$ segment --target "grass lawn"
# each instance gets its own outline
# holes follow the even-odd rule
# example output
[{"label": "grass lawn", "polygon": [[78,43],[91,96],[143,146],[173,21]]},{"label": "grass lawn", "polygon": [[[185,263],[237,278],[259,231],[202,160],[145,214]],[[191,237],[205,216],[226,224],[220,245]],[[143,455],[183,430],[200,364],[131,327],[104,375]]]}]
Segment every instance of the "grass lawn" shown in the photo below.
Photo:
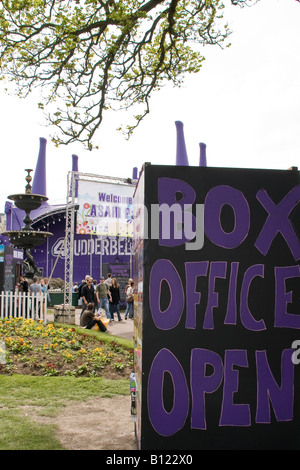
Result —
[{"label": "grass lawn", "polygon": [[22,408],[26,406],[41,406],[43,416],[56,416],[66,404],[72,401],[83,401],[88,398],[96,397],[108,397],[116,395],[129,395],[129,379],[109,380],[103,378],[49,377],[16,375],[12,376],[0,375],[1,402],[0,407],[0,450],[64,450],[57,439],[56,441],[53,427],[38,424],[25,414]]},{"label": "grass lawn", "polygon": [[[118,395],[129,395],[129,374],[122,375],[122,370],[118,371],[119,377],[107,378],[106,373],[110,376],[109,371],[103,366],[99,362],[107,345],[110,349],[106,357],[112,356],[110,367],[114,374],[115,368],[114,361],[118,354],[123,354],[128,360],[126,351],[133,346],[131,341],[91,331],[85,331],[83,347],[88,348],[90,338],[92,350],[104,351],[93,358],[92,367],[103,367],[103,376],[53,375],[44,375],[43,369],[38,369],[39,375],[31,374],[32,367],[27,367],[27,374],[13,372],[17,361],[29,362],[33,358],[35,363],[39,365],[41,355],[45,353],[45,349],[33,342],[36,338],[37,332],[45,337],[45,342],[50,343],[42,325],[23,324],[10,321],[3,326],[1,339],[6,342],[8,355],[7,360],[8,372],[3,371],[0,375],[0,450],[65,450],[55,436],[55,430],[52,425],[39,424],[26,414],[25,407],[30,406],[37,406],[40,415],[54,417],[58,415],[66,405],[72,402],[81,402],[94,397],[110,397]],[[51,341],[56,338],[58,346],[46,350],[49,359],[63,365],[62,359],[57,359],[59,353],[65,353],[65,349],[59,349],[58,339],[61,339],[61,345],[77,343],[67,342],[61,337],[68,333],[75,338],[78,333],[82,336],[82,330],[77,328],[70,329],[67,325],[56,325],[54,336],[53,328],[47,327],[47,331],[52,334]],[[90,358],[86,357],[81,343],[76,350],[69,349],[76,360],[84,363]],[[100,341],[101,348],[95,348],[94,340]],[[68,362],[68,367],[75,367]],[[24,348],[26,344],[28,349]]]}]

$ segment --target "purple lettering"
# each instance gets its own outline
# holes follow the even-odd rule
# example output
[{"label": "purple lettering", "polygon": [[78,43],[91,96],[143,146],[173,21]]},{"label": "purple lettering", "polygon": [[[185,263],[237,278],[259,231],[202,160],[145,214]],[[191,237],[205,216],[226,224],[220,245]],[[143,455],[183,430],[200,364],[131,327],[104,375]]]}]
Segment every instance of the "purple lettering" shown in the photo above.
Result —
[{"label": "purple lettering", "polygon": [[[155,357],[152,363],[149,375],[148,386],[148,410],[150,422],[157,433],[163,436],[170,436],[174,434],[184,426],[186,418],[188,414],[189,406],[189,392],[184,372],[181,365],[175,356],[167,349],[161,349]],[[168,372],[171,376],[173,384],[173,406],[171,411],[166,411],[163,401],[164,374]]]},{"label": "purple lettering", "polygon": [[[180,277],[174,266],[169,260],[164,259],[160,259],[155,262],[151,269],[149,285],[149,296],[150,308],[153,320],[157,328],[164,330],[172,329],[177,325],[181,317],[184,305],[184,292]],[[163,312],[160,305],[161,295],[161,286],[163,279],[167,282],[170,292],[170,301],[168,306]]]},{"label": "purple lettering", "polygon": [[[159,205],[165,204],[170,207],[175,204],[180,205],[182,216],[184,212],[184,205],[188,205],[192,206],[196,198],[196,194],[193,188],[187,183],[181,180],[172,178],[163,177],[158,179],[158,197]],[[180,230],[180,238],[177,233],[174,225],[174,220],[170,217],[169,221],[170,227],[170,235],[168,238],[164,238],[162,232],[162,227],[165,225],[161,219],[158,227],[160,227],[159,238],[159,244],[162,246],[167,246],[172,247],[181,245],[189,241],[184,235],[183,226]],[[196,230],[196,224],[195,217],[191,215],[192,223],[192,227],[188,227],[194,231]],[[160,220],[163,215],[164,214],[160,214]]]},{"label": "purple lettering", "polygon": [[186,321],[185,328],[196,329],[196,305],[200,303],[201,297],[201,293],[196,291],[196,285],[198,276],[206,276],[209,263],[208,261],[204,261],[200,262],[188,262],[185,264],[186,278]]},{"label": "purple lettering", "polygon": [[223,394],[222,409],[220,421],[220,426],[250,426],[251,422],[250,408],[248,404],[234,404],[233,401],[234,394],[238,391],[239,377],[239,372],[232,367],[235,365],[242,367],[248,367],[247,350],[225,350],[224,371],[224,379]]},{"label": "purple lettering", "polygon": [[[205,411],[205,393],[211,393],[217,390],[221,384],[223,376],[223,366],[221,358],[217,353],[205,349],[197,348],[192,350],[191,359],[191,385],[192,401],[191,424],[191,428],[198,429],[207,429]],[[212,366],[213,370],[212,374],[207,374],[207,365]]]},{"label": "purple lettering", "polygon": [[228,297],[227,310],[225,319],[224,324],[229,324],[236,325],[237,319],[237,304],[236,300],[237,282],[238,271],[239,267],[239,263],[238,262],[235,262],[231,263],[231,271],[229,285]]},{"label": "purple lettering", "polygon": [[242,287],[241,291],[240,310],[240,315],[242,324],[249,330],[258,331],[265,330],[266,328],[264,321],[262,319],[258,321],[253,317],[250,311],[248,304],[248,297],[251,283],[255,277],[259,276],[263,278],[264,272],[264,265],[253,265],[247,269],[244,275]]},{"label": "purple lettering", "polygon": [[300,266],[289,266],[287,267],[275,267],[275,317],[274,326],[284,328],[300,328],[300,316],[287,313],[286,308],[287,303],[292,303],[292,292],[285,292],[285,280],[291,278],[295,278],[300,277]]},{"label": "purple lettering", "polygon": [[[209,239],[215,244],[221,247],[232,249],[235,248],[241,244],[248,235],[250,224],[250,211],[247,200],[240,191],[229,186],[221,185],[212,188],[207,194],[205,201],[204,224],[205,232]],[[225,232],[221,226],[221,213],[222,207],[227,204],[231,206],[234,212],[235,220],[235,226],[232,232],[229,233]]]},{"label": "purple lettering", "polygon": [[282,352],[281,363],[281,387],[277,384],[270,369],[265,351],[256,351],[257,377],[257,401],[256,422],[261,423],[271,423],[270,410],[270,401],[271,401],[277,421],[288,421],[293,419],[294,385],[294,365],[291,358],[293,350],[287,349]]},{"label": "purple lettering", "polygon": [[258,190],[256,197],[269,214],[265,223],[255,244],[256,248],[263,254],[266,255],[270,247],[273,240],[279,231],[287,243],[295,260],[300,259],[300,241],[291,224],[288,216],[292,210],[300,201],[300,186],[296,186],[290,191],[278,205],[275,205],[265,190]]},{"label": "purple lettering", "polygon": [[213,314],[213,309],[218,307],[218,293],[214,291],[215,283],[215,278],[226,278],[227,262],[211,262],[210,268],[209,279],[208,303],[207,306],[203,326],[204,329],[214,329]]},{"label": "purple lettering", "polygon": [[[249,368],[247,350],[225,350],[224,367],[220,355],[213,351],[201,348],[191,349],[190,366],[191,419],[191,429],[207,430],[206,407],[206,394],[211,394],[217,391],[223,383],[223,398],[220,407],[220,415],[219,426],[251,426],[251,412],[250,405],[246,403],[238,403],[239,380],[240,382],[238,367]],[[186,378],[189,374],[182,367],[179,361],[171,351],[165,348],[159,351],[153,360],[149,371],[147,401],[150,422],[157,433],[164,436],[171,436],[184,427],[189,411],[189,390]],[[255,351],[256,365],[256,382],[257,398],[255,422],[267,424],[271,422],[270,403],[273,408],[275,417],[278,422],[292,420],[294,411],[294,365],[292,361],[293,349],[284,349],[281,355],[281,385],[277,383],[270,368],[265,350]],[[171,397],[172,409],[166,410],[164,400],[164,388],[165,374],[170,374],[173,386],[173,393]],[[249,387],[254,387],[253,383],[248,383]]]},{"label": "purple lettering", "polygon": [[91,210],[89,216],[94,217],[96,216],[96,207],[93,203],[91,206]]}]

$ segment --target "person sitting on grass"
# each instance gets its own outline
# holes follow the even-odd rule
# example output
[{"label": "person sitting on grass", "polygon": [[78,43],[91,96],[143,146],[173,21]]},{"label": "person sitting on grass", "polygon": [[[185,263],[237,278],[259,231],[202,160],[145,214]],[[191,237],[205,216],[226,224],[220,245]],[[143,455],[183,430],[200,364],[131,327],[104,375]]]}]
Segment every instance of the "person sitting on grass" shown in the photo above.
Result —
[{"label": "person sitting on grass", "polygon": [[83,312],[80,318],[80,325],[81,327],[85,327],[87,329],[91,329],[96,323],[101,331],[106,333],[107,329],[100,319],[100,317],[95,314],[94,314],[93,310],[94,308],[94,304],[89,302],[86,308]]}]

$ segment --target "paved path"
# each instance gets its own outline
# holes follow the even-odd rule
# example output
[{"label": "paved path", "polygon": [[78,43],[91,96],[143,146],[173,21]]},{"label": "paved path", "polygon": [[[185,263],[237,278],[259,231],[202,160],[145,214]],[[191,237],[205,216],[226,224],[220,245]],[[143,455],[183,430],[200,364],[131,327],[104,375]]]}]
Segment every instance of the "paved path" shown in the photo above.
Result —
[{"label": "paved path", "polygon": [[[108,325],[108,334],[109,334],[122,337],[128,339],[132,340],[133,338],[133,331],[134,327],[133,326],[134,322],[130,319],[124,320],[124,313],[121,313],[121,315],[122,321],[120,322],[116,320],[114,322],[110,322]],[[81,310],[76,308],[75,313],[75,324],[78,325],[80,324],[80,314]],[[115,317],[116,319],[116,314]]]},{"label": "paved path", "polygon": [[[132,340],[133,338],[133,320],[128,319],[126,320],[122,320],[121,322],[117,321],[108,324],[108,333],[117,336]],[[123,319],[123,315],[121,315],[122,317]]]},{"label": "paved path", "polygon": [[[133,338],[134,324],[133,320],[128,319],[124,321],[124,313],[121,314],[122,321],[116,321],[108,323],[108,334],[117,336],[132,340]],[[81,309],[75,308],[75,325],[80,326],[80,317]],[[47,316],[48,321],[54,321],[54,316],[52,313],[48,313]]]}]

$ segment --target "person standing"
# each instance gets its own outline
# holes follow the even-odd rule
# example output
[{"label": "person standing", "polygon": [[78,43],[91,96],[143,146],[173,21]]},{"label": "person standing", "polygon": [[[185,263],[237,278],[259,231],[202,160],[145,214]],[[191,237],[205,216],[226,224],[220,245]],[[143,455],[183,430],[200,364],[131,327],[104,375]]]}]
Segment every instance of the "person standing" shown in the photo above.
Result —
[{"label": "person standing", "polygon": [[112,281],[111,285],[109,289],[111,294],[110,305],[110,309],[111,321],[114,321],[114,312],[116,312],[118,317],[118,321],[122,321],[120,314],[120,305],[119,307],[120,299],[120,295],[119,286],[116,278],[113,278]]},{"label": "person standing", "polygon": [[41,287],[39,283],[38,284],[38,279],[35,275],[35,277],[33,277],[33,284],[31,284],[29,289],[31,293],[35,293],[35,294],[43,292],[41,291]]},{"label": "person standing", "polygon": [[45,294],[47,294],[47,301],[50,302],[49,288],[48,284],[48,280],[49,279],[46,278],[42,279],[40,284],[42,293]]},{"label": "person standing", "polygon": [[78,284],[79,283],[75,282],[74,281],[72,289],[72,293],[78,293]]},{"label": "person standing", "polygon": [[133,319],[134,312],[133,308],[134,304],[133,289],[134,283],[131,279],[130,285],[127,286],[126,293],[126,302],[127,304],[124,318],[127,320],[127,316],[129,316],[130,319]]},{"label": "person standing", "polygon": [[27,293],[28,293],[28,283],[24,277],[22,276],[20,276],[20,284],[22,288],[22,292]]},{"label": "person standing", "polygon": [[85,285],[86,285],[86,281],[87,280],[83,279],[80,284],[78,288],[78,306],[82,306],[83,302],[82,297],[82,290]]},{"label": "person standing", "polygon": [[110,288],[110,287],[112,283],[112,274],[110,273],[107,274],[107,279],[104,281],[106,285]]},{"label": "person standing", "polygon": [[126,296],[127,294],[127,289],[132,285],[130,284],[134,281],[132,280],[134,279],[130,278],[129,277],[128,282],[124,290],[125,294]]},{"label": "person standing", "polygon": [[22,317],[23,315],[26,319],[27,317],[28,311],[27,313],[28,306],[28,294],[29,288],[28,283],[24,276],[20,276],[20,285],[22,289],[23,294],[24,292],[25,300],[23,296],[22,301]]},{"label": "person standing", "polygon": [[33,284],[31,284],[29,289],[31,294],[33,294],[33,296],[31,300],[31,307],[32,311],[31,313],[32,319],[36,320],[36,319],[40,317],[40,311],[38,294],[42,293],[40,284],[38,283],[38,279],[35,275],[35,277],[33,277]]},{"label": "person standing", "polygon": [[111,297],[111,294],[109,289],[107,285],[104,281],[104,277],[101,277],[100,282],[101,283],[97,284],[96,291],[96,295],[97,309],[100,308],[104,308],[106,313],[106,316],[109,320],[111,317],[109,309],[109,301]]},{"label": "person standing", "polygon": [[92,303],[94,305],[93,312],[95,311],[95,294],[94,289],[92,285],[92,279],[90,276],[88,279],[87,277],[86,285],[84,285],[81,291],[81,294],[83,302],[82,308],[81,315],[86,308],[88,304]]},{"label": "person standing", "polygon": [[45,293],[47,289],[47,286],[45,284],[44,279],[41,279],[40,284],[42,294],[43,293]]}]

